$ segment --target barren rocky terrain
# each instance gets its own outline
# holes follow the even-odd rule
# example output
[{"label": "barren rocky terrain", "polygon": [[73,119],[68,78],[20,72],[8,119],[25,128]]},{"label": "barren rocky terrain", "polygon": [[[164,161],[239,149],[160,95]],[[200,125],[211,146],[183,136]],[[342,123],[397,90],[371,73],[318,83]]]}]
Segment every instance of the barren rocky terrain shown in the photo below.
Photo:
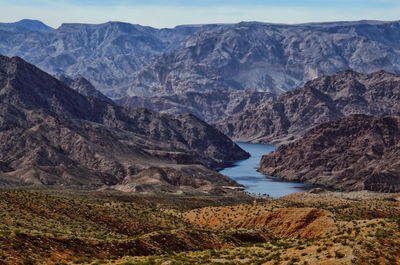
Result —
[{"label": "barren rocky terrain", "polygon": [[147,108],[164,113],[178,114],[185,113],[191,113],[208,122],[214,122],[219,121],[229,116],[240,112],[253,104],[266,101],[275,97],[273,94],[266,92],[258,92],[250,90],[227,91],[214,91],[202,93],[196,92],[189,92],[182,94],[178,94],[167,96],[151,97],[147,98],[139,97],[125,97],[117,100],[114,102],[131,107],[142,107]]},{"label": "barren rocky terrain", "polygon": [[[131,106],[143,106],[170,113],[190,112],[209,122],[216,122],[243,109],[251,103],[264,102],[270,96],[260,96],[259,92],[269,92],[279,94],[301,87],[308,81],[323,75],[331,75],[341,70],[350,69],[368,73],[381,70],[399,74],[399,21],[390,22],[372,21],[316,23],[293,25],[286,25],[251,22],[243,22],[235,24],[185,25],[169,29],[159,29],[119,22],[110,22],[96,25],[92,24],[67,23],[54,30],[38,21],[24,20],[16,23],[4,23],[0,25],[0,54],[11,56],[18,56],[40,67],[54,76],[62,75],[70,79],[85,78],[104,94],[114,100],[124,98],[119,102]],[[236,102],[238,91],[252,91],[242,101]],[[220,92],[227,100],[219,98],[209,102],[209,96]],[[234,135],[252,140],[260,135]],[[215,104],[210,110],[205,104]]]},{"label": "barren rocky terrain", "polygon": [[17,55],[54,75],[63,75],[73,78],[83,76],[109,97],[127,96],[156,96],[193,91],[197,92],[230,89],[238,90],[249,89],[279,93],[291,90],[318,76],[330,74],[349,68],[364,72],[383,70],[399,73],[398,34],[399,22],[360,21],[358,22],[341,22],[285,25],[251,22],[244,22],[236,24],[193,25],[181,26],[171,29],[156,29],[149,27],[118,22],[110,22],[98,25],[82,24],[63,24],[60,28],[44,30],[32,21],[28,27],[30,31],[16,29],[14,24],[4,24],[0,36],[0,54],[12,56]]},{"label": "barren rocky terrain", "polygon": [[351,115],[339,120],[323,124],[312,129],[302,138],[290,144],[281,146],[271,154],[263,156],[260,165],[260,171],[266,174],[278,176],[292,180],[322,185],[348,191],[363,190],[369,190],[383,192],[400,192],[400,117],[388,117],[380,118],[363,115]]},{"label": "barren rocky terrain", "polygon": [[398,55],[396,51],[399,44],[392,42],[399,37],[396,29],[400,24],[397,22],[359,21],[361,22],[349,22],[321,23],[293,25],[281,25],[252,22],[246,22],[218,27],[214,29],[200,31],[189,38],[184,48],[162,54],[154,62],[138,71],[133,77],[133,81],[126,92],[137,95],[181,93],[188,90],[200,91],[219,90],[228,88],[236,90],[249,89],[260,91],[267,91],[279,94],[299,87],[307,81],[323,75],[332,74],[339,70],[352,69],[364,72],[383,70],[398,72]]},{"label": "barren rocky terrain", "polygon": [[302,87],[293,91],[282,94],[275,99],[270,99],[258,104],[254,104],[216,124],[217,128],[225,134],[238,141],[248,141],[275,144],[280,144],[290,142],[300,138],[312,128],[318,125],[354,114],[363,114],[377,116],[400,115],[400,76],[381,71],[368,74],[347,70],[328,76],[323,76],[308,82]]},{"label": "barren rocky terrain", "polygon": [[[217,167],[227,164],[231,161],[248,157],[248,155],[228,138],[209,125],[190,114],[174,115],[161,114],[145,109],[128,109],[93,97],[87,98],[34,66],[17,57],[11,58],[0,56],[0,137],[1,141],[0,156],[1,165],[0,182],[7,185],[33,184],[40,185],[92,186],[96,187],[126,184],[131,190],[136,186],[131,182],[139,178],[138,174],[151,167],[168,168],[159,170],[169,172],[167,176],[173,179],[158,179],[157,174],[147,174],[148,179],[145,190],[149,191],[163,184],[167,186],[166,191],[170,191],[170,186],[175,186],[172,192],[184,187],[206,191],[212,190],[217,186],[239,186],[236,182],[211,170],[210,167]],[[178,180],[171,176],[171,172],[180,176]],[[150,181],[155,175],[157,182]]]}]

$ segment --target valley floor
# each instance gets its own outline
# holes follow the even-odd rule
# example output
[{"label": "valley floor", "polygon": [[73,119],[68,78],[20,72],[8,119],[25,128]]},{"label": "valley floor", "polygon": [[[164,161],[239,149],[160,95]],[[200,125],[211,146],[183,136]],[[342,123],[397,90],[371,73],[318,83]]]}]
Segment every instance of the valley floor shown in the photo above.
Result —
[{"label": "valley floor", "polygon": [[344,193],[322,191],[318,193],[299,192],[277,199],[270,199],[253,203],[251,198],[244,194],[240,196],[229,194],[222,196],[193,195],[137,194],[112,191],[32,190],[2,190],[0,196],[0,264],[210,264],[400,264],[400,194],[384,194],[365,192]]}]

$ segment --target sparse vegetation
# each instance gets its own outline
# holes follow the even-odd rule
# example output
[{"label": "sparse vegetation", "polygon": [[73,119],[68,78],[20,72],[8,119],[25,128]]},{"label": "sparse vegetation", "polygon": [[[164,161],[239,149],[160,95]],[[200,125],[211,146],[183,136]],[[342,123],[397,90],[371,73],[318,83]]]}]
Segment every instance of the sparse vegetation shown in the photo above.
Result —
[{"label": "sparse vegetation", "polygon": [[[5,264],[116,264],[303,264],[319,264],[326,260],[340,264],[398,264],[400,260],[400,233],[399,229],[400,203],[395,194],[390,197],[351,199],[317,195],[310,199],[306,193],[294,196],[252,204],[218,201],[213,197],[166,196],[160,201],[160,195],[141,195],[115,192],[57,191],[49,190],[35,191],[0,191],[0,261]],[[284,230],[275,220],[287,226]],[[216,206],[222,203],[229,206]]]}]

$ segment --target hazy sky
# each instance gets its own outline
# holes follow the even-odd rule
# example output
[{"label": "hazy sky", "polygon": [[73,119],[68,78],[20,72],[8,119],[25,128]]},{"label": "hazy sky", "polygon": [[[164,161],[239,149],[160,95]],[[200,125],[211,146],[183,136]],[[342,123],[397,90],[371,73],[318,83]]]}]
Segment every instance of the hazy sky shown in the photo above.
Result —
[{"label": "hazy sky", "polygon": [[172,27],[179,24],[226,23],[245,21],[256,21],[280,23],[294,23],[327,21],[372,19],[379,20],[400,20],[400,0],[338,0],[334,1],[326,0],[263,0],[249,0],[245,1],[231,0],[204,0],[200,1],[180,0],[163,1],[157,0],[31,0],[0,0],[0,22],[13,22],[25,18],[38,19],[53,27],[57,27],[64,22],[95,23],[101,23],[109,21],[121,21],[157,27]]}]

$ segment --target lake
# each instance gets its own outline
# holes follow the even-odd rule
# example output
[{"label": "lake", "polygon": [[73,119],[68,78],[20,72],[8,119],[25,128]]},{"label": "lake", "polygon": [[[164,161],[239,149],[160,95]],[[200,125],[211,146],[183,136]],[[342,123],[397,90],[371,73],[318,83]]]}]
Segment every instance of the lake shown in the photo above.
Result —
[{"label": "lake", "polygon": [[257,171],[262,155],[268,154],[276,149],[276,146],[248,143],[237,143],[242,149],[250,153],[251,157],[247,159],[235,162],[233,166],[222,169],[220,173],[229,177],[235,180],[239,183],[247,187],[246,191],[250,193],[259,194],[267,194],[271,197],[275,198],[287,195],[294,192],[307,190],[313,187],[312,185],[290,182],[284,180],[280,178],[265,175]]}]

